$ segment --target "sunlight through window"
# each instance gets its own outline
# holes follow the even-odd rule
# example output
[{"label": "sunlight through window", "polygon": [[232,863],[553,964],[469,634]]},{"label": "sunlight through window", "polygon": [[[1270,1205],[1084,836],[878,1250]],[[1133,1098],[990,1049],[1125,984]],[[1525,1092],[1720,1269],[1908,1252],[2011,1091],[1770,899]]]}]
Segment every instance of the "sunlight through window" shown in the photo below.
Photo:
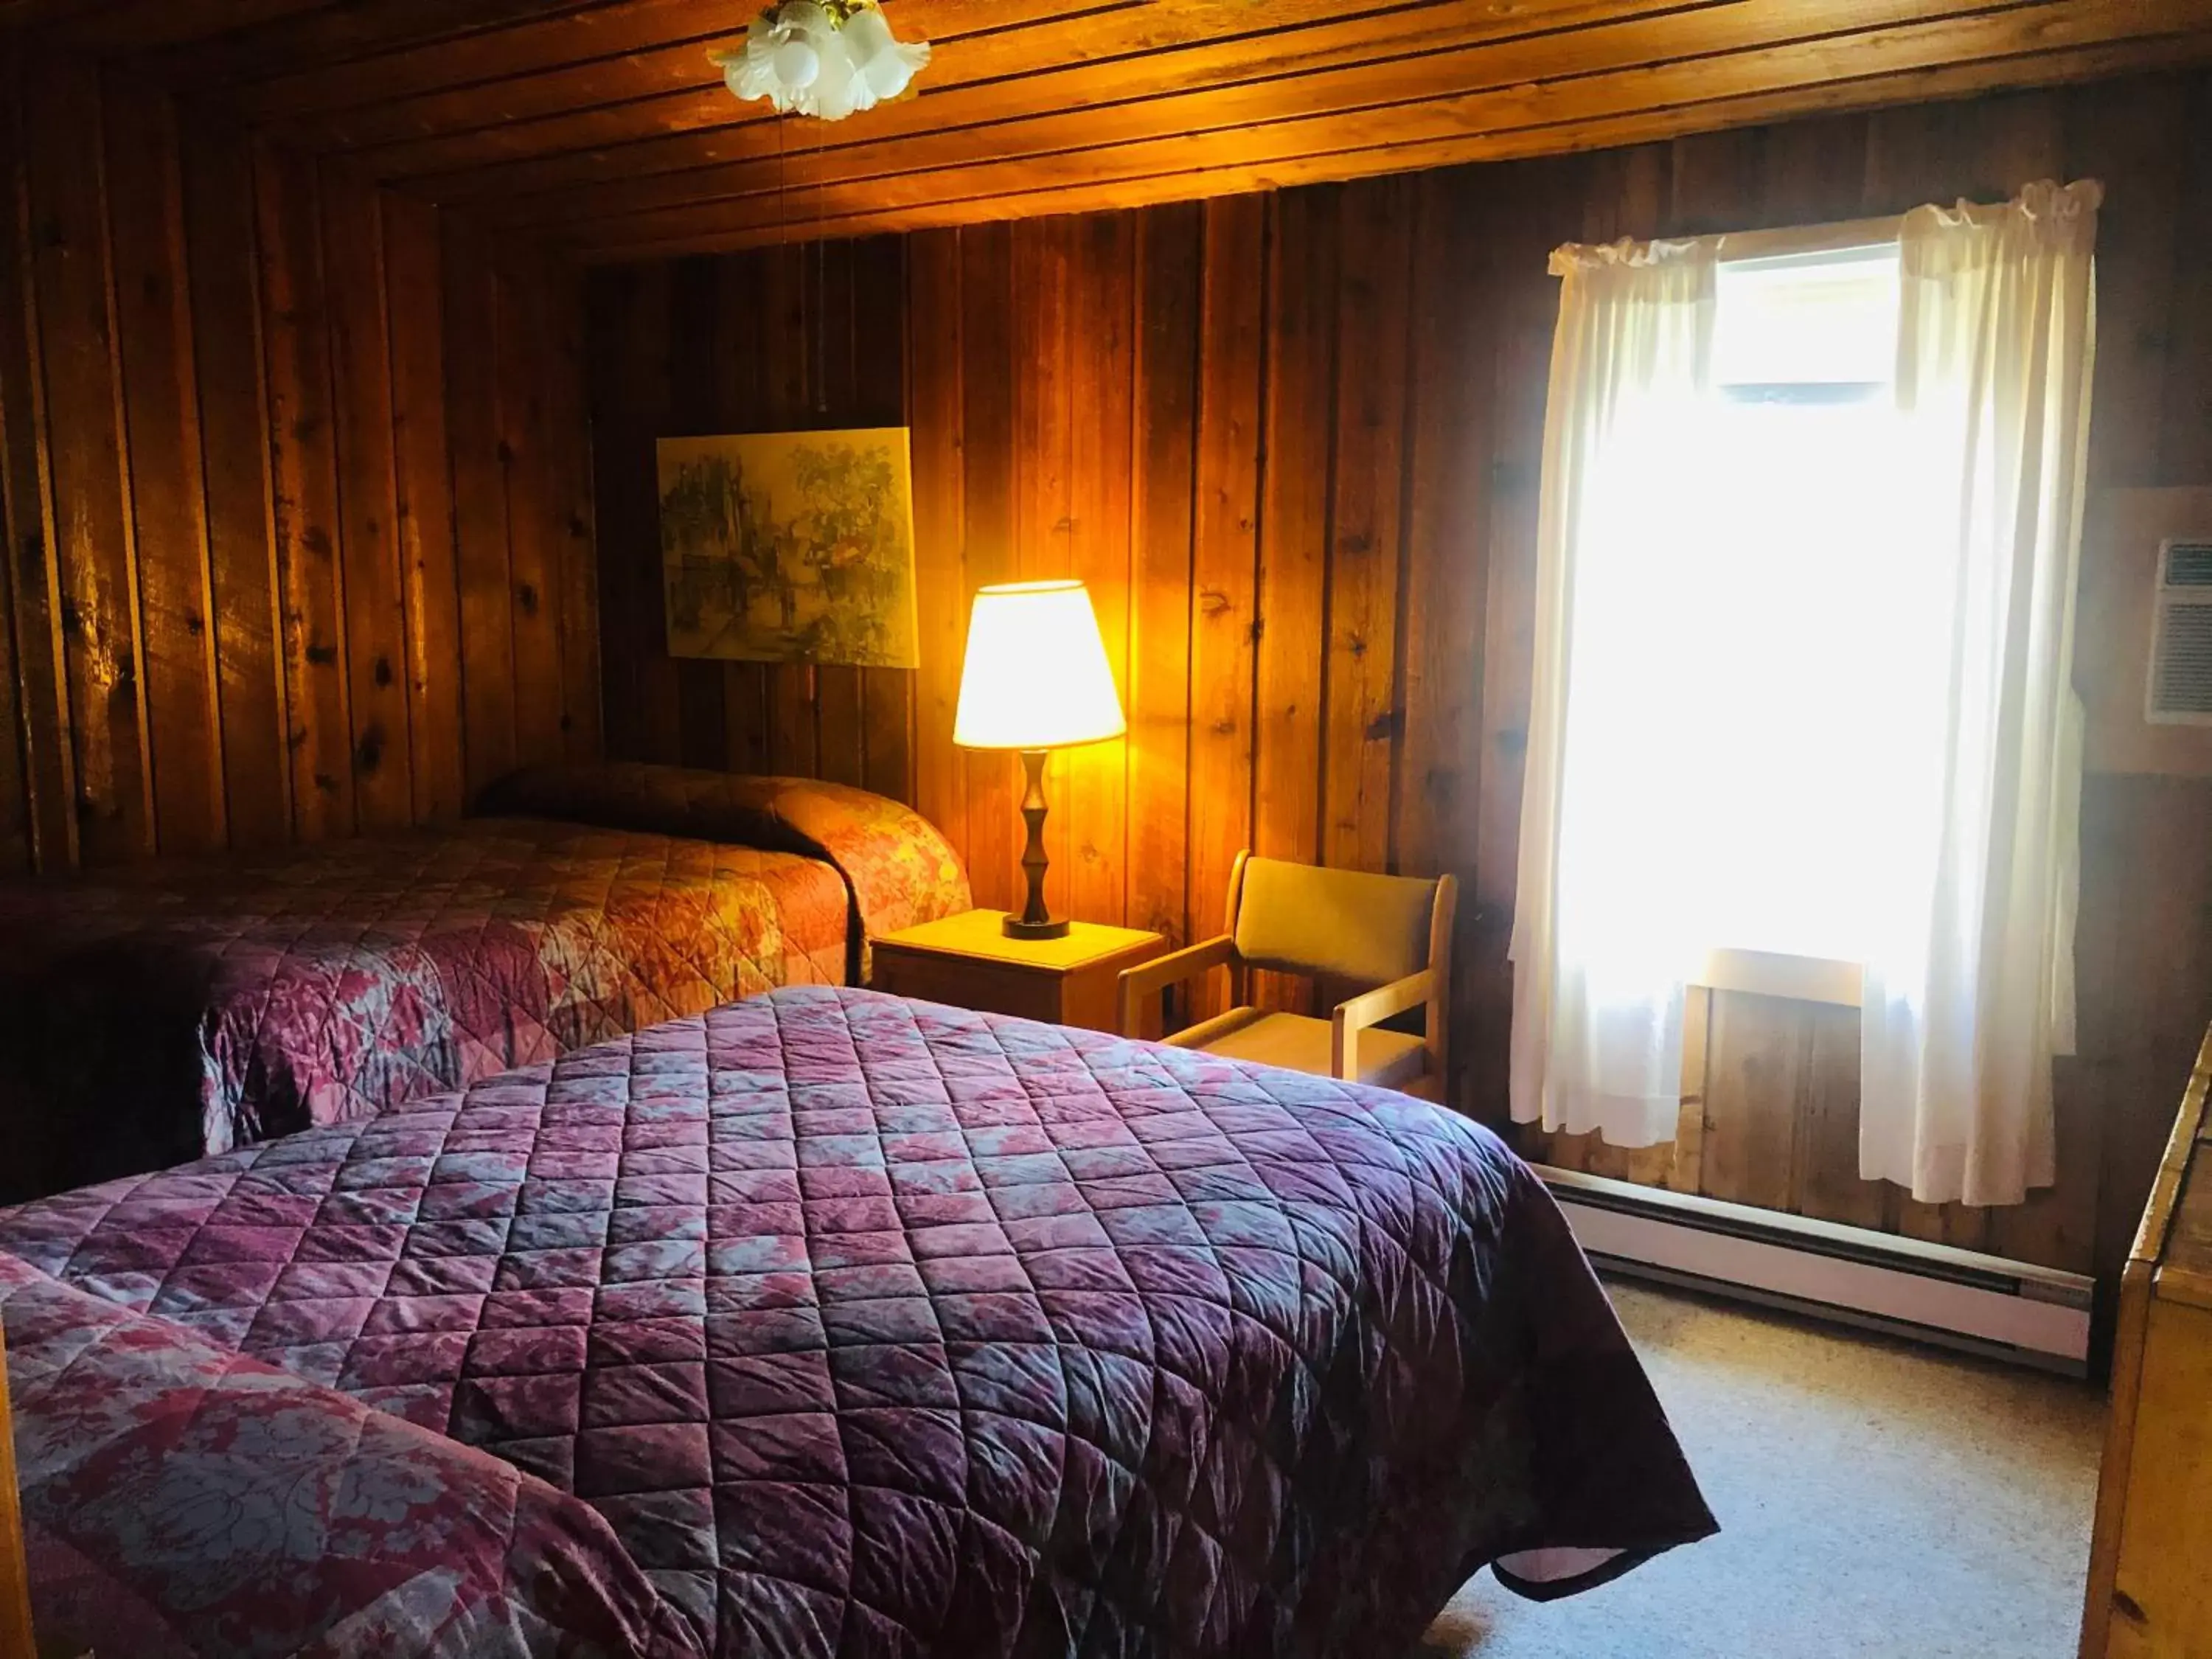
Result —
[{"label": "sunlight through window", "polygon": [[1906,891],[1927,833],[1945,688],[1934,681],[1948,598],[1923,589],[1936,562],[1916,551],[1916,528],[1933,523],[1940,470],[1911,451],[1894,394],[1899,283],[1894,247],[1723,264],[1719,272],[1711,372],[1698,403],[1625,415],[1594,476],[1574,605],[1566,820],[1578,836],[1618,839],[1631,825],[1642,853],[1633,862],[1601,855],[1575,863],[1613,878],[1579,885],[1570,908],[1604,945],[1598,957],[1685,960],[1724,947],[1860,962]]}]

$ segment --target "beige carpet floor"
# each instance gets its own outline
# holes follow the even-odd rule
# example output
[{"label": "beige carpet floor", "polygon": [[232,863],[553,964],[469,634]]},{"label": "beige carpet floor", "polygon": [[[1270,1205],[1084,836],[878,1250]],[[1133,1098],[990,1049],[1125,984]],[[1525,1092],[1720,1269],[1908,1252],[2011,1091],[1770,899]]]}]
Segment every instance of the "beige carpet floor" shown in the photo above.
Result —
[{"label": "beige carpet floor", "polygon": [[2105,1412],[2102,1395],[2079,1383],[1634,1284],[1614,1282],[1611,1291],[1723,1529],[1717,1538],[1661,1557],[1612,1584],[1560,1602],[1536,1606],[1503,1591],[1486,1571],[1468,1585],[1423,1640],[1418,1659],[2069,1659],[2075,1650]]}]

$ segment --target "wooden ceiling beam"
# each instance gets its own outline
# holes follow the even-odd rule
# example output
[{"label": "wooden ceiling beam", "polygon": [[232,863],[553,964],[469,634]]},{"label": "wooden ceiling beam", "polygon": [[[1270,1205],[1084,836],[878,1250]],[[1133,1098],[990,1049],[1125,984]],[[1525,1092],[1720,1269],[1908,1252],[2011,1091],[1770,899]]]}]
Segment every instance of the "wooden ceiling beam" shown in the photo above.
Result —
[{"label": "wooden ceiling beam", "polygon": [[[1211,46],[1103,68],[1085,67],[991,84],[893,109],[853,141],[824,148],[781,149],[775,129],[733,134],[751,153],[713,168],[526,197],[513,192],[480,204],[483,212],[503,224],[551,226],[598,218],[665,227],[678,216],[782,191],[809,192],[984,161],[1050,155],[1150,140],[1189,139],[1284,119],[1364,111],[1387,112],[1437,99],[1574,79],[1789,43],[1863,38],[1875,25],[1936,27],[1954,21],[1965,0],[1735,0],[1729,6],[1624,18],[1605,25],[1455,47],[1416,38],[1398,41],[1407,55],[1376,59],[1371,39],[1316,30],[1316,51],[1288,64]],[[1328,61],[1336,51],[1349,51],[1349,63]]]},{"label": "wooden ceiling beam", "polygon": [[2159,13],[2186,30],[2112,42],[2100,0],[2052,0],[2008,13],[1986,14],[1835,38],[1378,107],[1313,114],[1200,134],[1180,134],[1012,159],[980,155],[959,165],[809,190],[786,204],[775,194],[579,226],[556,234],[584,258],[599,261],[675,246],[742,246],[787,233],[842,234],[843,224],[953,204],[1024,200],[1027,211],[1057,212],[1061,197],[1086,200],[1154,180],[1184,179],[1183,196],[1252,187],[1243,180],[1306,165],[1329,177],[1330,157],[1375,153],[1397,158],[1379,172],[1490,156],[1520,134],[1562,133],[1662,110],[1717,109],[1748,98],[1799,100],[1797,108],[1847,107],[1822,100],[1824,87],[1860,87],[1859,101],[1884,101],[1881,88],[1940,70],[1957,70],[1966,85],[1978,67],[1990,84],[2020,84],[2035,59],[2053,69],[2057,54],[2102,51],[2118,68],[2212,55],[2212,0],[2169,0]]}]

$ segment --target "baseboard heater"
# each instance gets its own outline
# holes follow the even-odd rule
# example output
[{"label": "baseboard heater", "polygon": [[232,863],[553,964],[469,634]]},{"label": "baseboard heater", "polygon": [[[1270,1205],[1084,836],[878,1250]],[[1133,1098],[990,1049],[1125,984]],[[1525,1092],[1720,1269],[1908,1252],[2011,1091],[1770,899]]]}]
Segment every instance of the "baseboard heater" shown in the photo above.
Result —
[{"label": "baseboard heater", "polygon": [[1600,1267],[2078,1376],[2087,1374],[2094,1282],[2087,1278],[1942,1245],[1571,1171],[1539,1167],[1587,1255]]}]

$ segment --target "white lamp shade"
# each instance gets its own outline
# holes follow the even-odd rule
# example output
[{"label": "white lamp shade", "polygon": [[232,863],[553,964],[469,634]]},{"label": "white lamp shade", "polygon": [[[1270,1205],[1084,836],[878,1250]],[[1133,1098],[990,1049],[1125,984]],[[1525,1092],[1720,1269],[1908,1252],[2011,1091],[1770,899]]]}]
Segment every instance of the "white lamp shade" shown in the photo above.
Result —
[{"label": "white lamp shade", "polygon": [[955,744],[970,749],[1035,750],[1079,745],[1121,736],[1127,727],[1089,594],[1080,580],[1056,580],[985,586],[975,597],[953,736]]}]

